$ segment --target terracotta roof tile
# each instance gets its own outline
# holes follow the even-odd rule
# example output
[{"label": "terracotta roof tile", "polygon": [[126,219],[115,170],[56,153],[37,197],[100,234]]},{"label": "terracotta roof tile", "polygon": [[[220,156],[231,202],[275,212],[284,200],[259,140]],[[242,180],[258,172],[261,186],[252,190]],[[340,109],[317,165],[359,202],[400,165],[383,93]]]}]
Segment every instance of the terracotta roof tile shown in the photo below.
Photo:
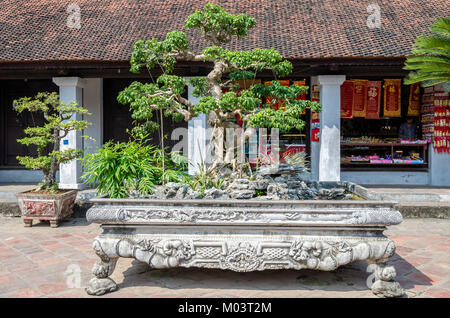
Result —
[{"label": "terracotta roof tile", "polygon": [[[439,17],[450,15],[450,2],[439,0],[360,0],[356,1],[314,0],[297,1],[293,0],[222,0],[210,2],[220,3],[227,11],[234,13],[245,13],[257,19],[257,25],[244,40],[231,42],[228,47],[232,49],[276,48],[287,58],[363,57],[395,57],[407,55],[416,36],[424,32]],[[167,32],[175,29],[182,30],[185,18],[195,10],[201,8],[208,1],[200,0],[154,0],[150,1],[134,0],[1,0],[0,5],[0,61],[47,60],[129,60],[133,43],[139,39],[163,38]],[[381,20],[382,24],[380,29],[370,29],[366,26],[367,6],[372,3],[377,3],[381,8]],[[65,11],[70,3],[77,3],[81,9],[81,29],[72,29],[65,25],[69,14]],[[196,31],[188,30],[187,33],[192,47],[197,51],[208,44],[203,41],[195,41]]]}]

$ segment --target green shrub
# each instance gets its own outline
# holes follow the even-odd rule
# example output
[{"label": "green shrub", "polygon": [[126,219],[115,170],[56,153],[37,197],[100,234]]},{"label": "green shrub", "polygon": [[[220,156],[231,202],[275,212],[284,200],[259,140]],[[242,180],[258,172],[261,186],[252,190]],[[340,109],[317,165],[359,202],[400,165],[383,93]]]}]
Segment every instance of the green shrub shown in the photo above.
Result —
[{"label": "green shrub", "polygon": [[142,195],[150,195],[153,191],[153,187],[160,184],[168,182],[186,182],[189,177],[185,172],[187,159],[175,152],[171,153],[171,158],[162,155],[162,151],[154,146],[150,145],[148,136],[132,136],[128,142],[106,142],[96,153],[87,155],[82,159],[83,169],[82,179],[91,186],[97,186],[98,195],[106,195],[111,198],[123,198],[127,197],[130,190],[138,191]]}]

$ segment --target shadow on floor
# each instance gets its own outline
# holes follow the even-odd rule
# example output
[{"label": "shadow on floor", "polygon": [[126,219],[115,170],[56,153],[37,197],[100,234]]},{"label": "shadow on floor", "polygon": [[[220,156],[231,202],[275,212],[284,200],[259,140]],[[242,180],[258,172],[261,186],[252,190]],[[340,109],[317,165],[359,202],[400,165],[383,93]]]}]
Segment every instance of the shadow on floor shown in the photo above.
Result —
[{"label": "shadow on floor", "polygon": [[[194,289],[212,290],[221,290],[224,295],[230,290],[274,291],[273,298],[280,291],[318,291],[353,292],[357,291],[366,292],[365,296],[372,296],[369,286],[370,282],[370,272],[366,272],[368,263],[360,261],[345,265],[331,272],[308,270],[269,270],[258,272],[240,273],[227,270],[190,268],[179,268],[152,270],[148,265],[134,260],[131,267],[124,272],[124,280],[119,285],[120,289],[135,286],[159,287],[177,290],[182,289]],[[395,266],[399,266],[397,273],[398,280],[406,292],[404,298],[416,295],[408,291],[418,285],[431,286],[431,280],[424,274],[415,268],[404,259],[395,254],[390,262]],[[418,281],[409,281],[404,277],[413,274]]]},{"label": "shadow on floor", "polygon": [[[89,224],[85,218],[70,218],[69,220],[65,220],[60,222],[58,228],[62,228],[62,227],[66,228],[75,227],[81,227],[89,225]],[[39,221],[35,220],[34,219],[32,227],[50,227],[50,222],[48,221],[43,220]]]}]

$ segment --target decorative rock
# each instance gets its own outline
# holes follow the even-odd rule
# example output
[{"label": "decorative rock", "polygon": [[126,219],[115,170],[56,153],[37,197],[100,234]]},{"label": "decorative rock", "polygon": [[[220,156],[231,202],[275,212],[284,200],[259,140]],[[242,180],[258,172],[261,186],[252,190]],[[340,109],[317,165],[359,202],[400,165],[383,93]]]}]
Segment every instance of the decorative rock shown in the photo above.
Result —
[{"label": "decorative rock", "polygon": [[299,189],[297,193],[298,199],[303,200],[314,200],[316,196],[312,190],[308,188],[302,188],[304,189]]},{"label": "decorative rock", "polygon": [[249,179],[236,179],[229,185],[228,189],[233,190],[245,190],[249,189],[251,184]]},{"label": "decorative rock", "polygon": [[229,193],[232,199],[251,199],[256,194],[254,190],[236,190],[238,191],[233,191]]},{"label": "decorative rock", "polygon": [[182,185],[178,190],[175,196],[175,199],[180,199],[178,200],[186,199],[187,196],[189,192],[189,189],[193,190],[188,186],[186,185]]},{"label": "decorative rock", "polygon": [[319,195],[320,199],[328,199],[326,200],[340,199],[344,197],[345,195],[345,189],[341,189],[335,188],[329,189],[323,188],[319,190]]},{"label": "decorative rock", "polygon": [[270,182],[268,179],[260,178],[256,178],[252,183],[252,185],[253,189],[258,190],[266,190]]},{"label": "decorative rock", "polygon": [[86,292],[90,295],[98,296],[115,291],[116,289],[117,291],[117,284],[110,278],[109,277],[101,278],[93,277],[89,282],[87,287],[86,288]]},{"label": "decorative rock", "polygon": [[276,177],[273,179],[275,183],[286,183],[287,179],[285,176],[279,176],[277,177]]},{"label": "decorative rock", "polygon": [[176,195],[178,190],[175,188],[167,188],[165,192],[165,198],[169,199],[170,198],[174,198]]},{"label": "decorative rock", "polygon": [[201,193],[192,189],[193,188],[189,187],[188,192],[185,198],[186,199],[201,199],[203,197]]},{"label": "decorative rock", "polygon": [[388,281],[378,280],[372,285],[371,289],[373,293],[379,297],[400,297],[404,295],[404,291],[400,284],[398,282],[394,281]]},{"label": "decorative rock", "polygon": [[272,200],[285,200],[289,199],[290,195],[289,196],[289,191],[286,184],[284,183],[269,183],[269,184],[267,188],[267,197],[271,199]]},{"label": "decorative rock", "polygon": [[217,199],[224,200],[229,199],[229,196],[226,191],[215,188],[212,188],[205,191],[205,199]]}]

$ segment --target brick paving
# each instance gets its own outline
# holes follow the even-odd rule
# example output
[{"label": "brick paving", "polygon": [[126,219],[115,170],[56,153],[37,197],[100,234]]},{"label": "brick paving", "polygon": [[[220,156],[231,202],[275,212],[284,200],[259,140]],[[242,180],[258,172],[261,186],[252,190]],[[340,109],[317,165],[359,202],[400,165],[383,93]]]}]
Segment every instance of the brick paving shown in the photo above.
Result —
[{"label": "brick paving", "polygon": [[[292,270],[263,272],[239,273],[228,271],[180,268],[161,270],[150,270],[146,265],[130,259],[120,259],[112,277],[119,285],[119,291],[101,297],[104,297],[259,297],[375,297],[367,287],[366,282],[368,275],[365,262],[357,262],[340,268],[333,272],[323,272],[307,270],[297,271]],[[2,217],[0,221],[0,297],[89,297],[82,288],[91,277],[91,267],[98,260],[91,248],[92,239],[100,232],[99,226],[95,224],[88,224],[82,219],[75,219],[64,223],[58,228],[50,228],[48,223],[39,223],[31,228],[24,228],[20,218],[10,218]],[[391,227],[386,233],[396,242],[397,252],[389,262],[396,266],[399,283],[405,288],[407,297],[450,297],[450,220],[426,219],[406,219],[401,225]],[[67,282],[77,285],[75,280],[69,278],[77,276],[70,274],[79,271],[80,288],[69,288]]]}]

